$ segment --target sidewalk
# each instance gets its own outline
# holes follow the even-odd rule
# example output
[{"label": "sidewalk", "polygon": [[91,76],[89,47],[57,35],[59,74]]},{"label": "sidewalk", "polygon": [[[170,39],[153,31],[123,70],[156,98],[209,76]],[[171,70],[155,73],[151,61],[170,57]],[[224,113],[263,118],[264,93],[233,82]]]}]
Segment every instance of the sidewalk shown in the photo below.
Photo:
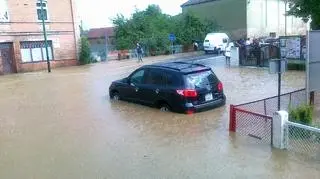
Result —
[{"label": "sidewalk", "polygon": [[166,55],[156,56],[147,57],[143,58],[143,62],[142,63],[138,63],[138,59],[136,58],[121,60],[111,60],[104,63],[113,64],[117,64],[117,67],[127,66],[131,64],[133,65],[133,64],[137,65],[138,64],[149,64],[153,63],[158,62],[175,59],[178,58],[188,57],[199,56],[205,54],[201,51],[198,51],[196,52],[182,53],[170,55]]}]

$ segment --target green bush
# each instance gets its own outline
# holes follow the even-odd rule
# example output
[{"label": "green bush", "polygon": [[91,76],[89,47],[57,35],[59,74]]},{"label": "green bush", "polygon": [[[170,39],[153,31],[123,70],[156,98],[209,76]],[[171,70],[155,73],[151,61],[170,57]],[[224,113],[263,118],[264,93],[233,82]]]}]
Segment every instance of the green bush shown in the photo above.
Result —
[{"label": "green bush", "polygon": [[309,105],[303,105],[295,109],[290,109],[289,115],[290,121],[295,122],[306,125],[311,125],[312,123],[313,111],[313,107]]},{"label": "green bush", "polygon": [[[312,119],[313,107],[309,105],[303,105],[295,109],[291,109],[289,113],[289,120],[293,122],[305,125],[311,126],[312,124]],[[296,126],[289,126],[289,136],[293,138],[300,139],[304,139],[309,138],[312,136],[312,132],[311,131],[295,127]]]},{"label": "green bush", "polygon": [[304,71],[306,70],[306,65],[303,63],[289,63],[288,66],[288,70],[291,70]]},{"label": "green bush", "polygon": [[92,59],[91,54],[90,45],[88,39],[86,37],[82,37],[81,40],[80,53],[79,57],[81,58],[79,60],[81,65],[89,64],[93,62],[93,57]]}]

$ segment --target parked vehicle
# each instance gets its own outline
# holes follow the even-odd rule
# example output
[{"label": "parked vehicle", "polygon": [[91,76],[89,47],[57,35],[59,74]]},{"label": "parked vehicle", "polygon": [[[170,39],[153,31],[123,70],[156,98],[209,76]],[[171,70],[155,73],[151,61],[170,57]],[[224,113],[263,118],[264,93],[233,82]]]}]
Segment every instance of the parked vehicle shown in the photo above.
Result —
[{"label": "parked vehicle", "polygon": [[180,62],[169,62],[171,63],[166,63],[143,66],[132,73],[129,77],[113,82],[109,89],[110,98],[114,100],[125,100],[147,105],[156,107],[163,111],[170,111],[182,113],[192,113],[210,109],[224,105],[225,105],[226,99],[223,90],[223,85],[214,73],[209,67],[199,64]]},{"label": "parked vehicle", "polygon": [[227,44],[230,40],[227,34],[225,33],[208,33],[204,41],[204,50],[206,54],[210,52],[216,53],[220,54],[220,53],[225,51],[225,48]]}]

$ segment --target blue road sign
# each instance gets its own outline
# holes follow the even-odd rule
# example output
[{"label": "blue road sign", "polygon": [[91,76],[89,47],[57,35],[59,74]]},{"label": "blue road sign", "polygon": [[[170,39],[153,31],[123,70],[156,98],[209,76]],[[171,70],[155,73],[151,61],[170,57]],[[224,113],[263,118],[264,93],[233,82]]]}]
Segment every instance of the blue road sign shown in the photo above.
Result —
[{"label": "blue road sign", "polygon": [[172,33],[170,34],[169,35],[169,40],[172,42],[176,40],[176,36]]}]

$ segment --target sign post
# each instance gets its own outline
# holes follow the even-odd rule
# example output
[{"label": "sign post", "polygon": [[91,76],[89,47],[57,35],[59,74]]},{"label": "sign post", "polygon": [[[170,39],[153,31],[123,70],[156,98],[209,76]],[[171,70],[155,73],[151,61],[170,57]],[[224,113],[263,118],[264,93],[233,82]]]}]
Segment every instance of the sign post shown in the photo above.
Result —
[{"label": "sign post", "polygon": [[45,23],[44,15],[43,0],[40,0],[41,6],[41,18],[43,30],[44,39],[45,43],[46,56],[47,62],[47,68],[49,74],[51,72],[51,68],[49,56],[48,47],[47,35]]},{"label": "sign post", "polygon": [[174,53],[174,41],[176,40],[176,36],[172,33],[170,34],[169,35],[169,39],[171,43],[171,49],[173,55]]},{"label": "sign post", "polygon": [[278,74],[278,111],[282,110],[281,109],[281,84],[282,80],[281,79],[282,75],[286,70],[286,60],[284,59],[272,59],[274,60],[270,60],[269,71],[272,74]]}]

